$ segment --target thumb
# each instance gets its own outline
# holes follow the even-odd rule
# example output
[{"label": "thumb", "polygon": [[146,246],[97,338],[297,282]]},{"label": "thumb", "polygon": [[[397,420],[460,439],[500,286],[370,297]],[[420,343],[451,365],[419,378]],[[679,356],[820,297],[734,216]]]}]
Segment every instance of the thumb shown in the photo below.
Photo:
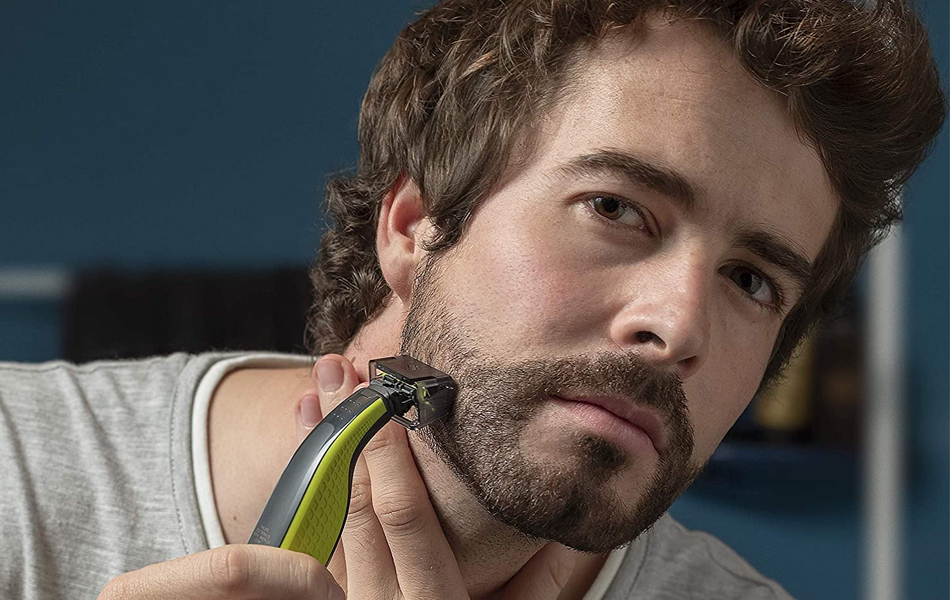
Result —
[{"label": "thumb", "polygon": [[550,542],[535,554],[496,596],[497,600],[555,600],[559,595],[570,579],[576,564],[578,553],[556,542]]},{"label": "thumb", "polygon": [[304,392],[301,398],[297,401],[296,420],[296,432],[298,444],[304,440],[315,426],[341,402],[349,396],[354,390],[364,386],[359,383],[359,377],[352,363],[341,355],[325,355],[316,362],[311,373],[312,387]]},{"label": "thumb", "polygon": [[343,356],[335,354],[329,354],[320,358],[316,363],[313,370],[312,377],[317,385],[320,408],[323,416],[328,415],[340,403],[352,394],[359,386],[360,380],[355,368],[351,362]]}]

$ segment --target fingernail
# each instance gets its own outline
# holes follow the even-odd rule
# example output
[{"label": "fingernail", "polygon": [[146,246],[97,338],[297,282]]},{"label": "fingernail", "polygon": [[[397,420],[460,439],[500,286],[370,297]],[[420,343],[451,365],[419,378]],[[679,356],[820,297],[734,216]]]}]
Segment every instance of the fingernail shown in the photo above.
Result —
[{"label": "fingernail", "polygon": [[315,395],[309,394],[303,397],[300,402],[300,409],[301,421],[304,426],[308,428],[314,427],[322,418],[322,414],[319,397]]},{"label": "fingernail", "polygon": [[341,387],[344,379],[344,374],[342,366],[336,361],[327,359],[322,361],[317,364],[317,373],[321,389],[326,392],[335,392]]},{"label": "fingernail", "polygon": [[331,587],[329,596],[329,600],[346,600],[345,594],[340,586],[331,584]]}]

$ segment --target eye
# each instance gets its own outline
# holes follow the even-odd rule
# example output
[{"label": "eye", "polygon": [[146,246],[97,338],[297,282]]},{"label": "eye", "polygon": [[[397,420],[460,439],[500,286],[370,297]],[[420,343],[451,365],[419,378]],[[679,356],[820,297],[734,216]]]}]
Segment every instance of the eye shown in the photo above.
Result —
[{"label": "eye", "polygon": [[616,197],[607,195],[601,195],[590,198],[587,202],[592,209],[599,215],[606,219],[643,230],[648,231],[647,225],[642,212],[636,207]]},{"label": "eye", "polygon": [[770,278],[751,268],[741,265],[730,265],[727,275],[750,299],[776,312],[781,310],[781,296],[777,287]]}]

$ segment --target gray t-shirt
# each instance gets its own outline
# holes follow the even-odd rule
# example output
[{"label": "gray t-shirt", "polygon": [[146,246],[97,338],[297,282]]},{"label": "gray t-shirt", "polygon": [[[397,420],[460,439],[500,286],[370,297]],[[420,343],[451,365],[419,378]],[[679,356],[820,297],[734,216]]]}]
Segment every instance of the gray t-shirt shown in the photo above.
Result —
[{"label": "gray t-shirt", "polygon": [[[30,600],[95,598],[107,581],[124,572],[209,548],[209,524],[218,518],[207,513],[210,488],[206,466],[195,462],[194,441],[207,429],[201,412],[192,413],[201,382],[216,364],[239,355],[231,354],[175,355],[132,361],[99,362],[78,366],[62,362],[36,364],[0,363],[0,512],[0,598]],[[666,515],[626,549],[614,552],[587,600],[668,599],[790,599],[778,584],[760,575],[725,545],[708,534],[688,531]]]}]

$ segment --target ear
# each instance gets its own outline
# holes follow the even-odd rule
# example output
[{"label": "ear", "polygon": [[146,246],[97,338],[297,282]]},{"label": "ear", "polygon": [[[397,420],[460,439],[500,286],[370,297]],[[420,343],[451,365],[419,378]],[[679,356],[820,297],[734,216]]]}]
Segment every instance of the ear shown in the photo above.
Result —
[{"label": "ear", "polygon": [[380,211],[377,232],[377,255],[384,278],[399,300],[408,306],[410,294],[417,265],[424,255],[421,243],[429,228],[420,192],[415,182],[403,173],[384,199]]}]

